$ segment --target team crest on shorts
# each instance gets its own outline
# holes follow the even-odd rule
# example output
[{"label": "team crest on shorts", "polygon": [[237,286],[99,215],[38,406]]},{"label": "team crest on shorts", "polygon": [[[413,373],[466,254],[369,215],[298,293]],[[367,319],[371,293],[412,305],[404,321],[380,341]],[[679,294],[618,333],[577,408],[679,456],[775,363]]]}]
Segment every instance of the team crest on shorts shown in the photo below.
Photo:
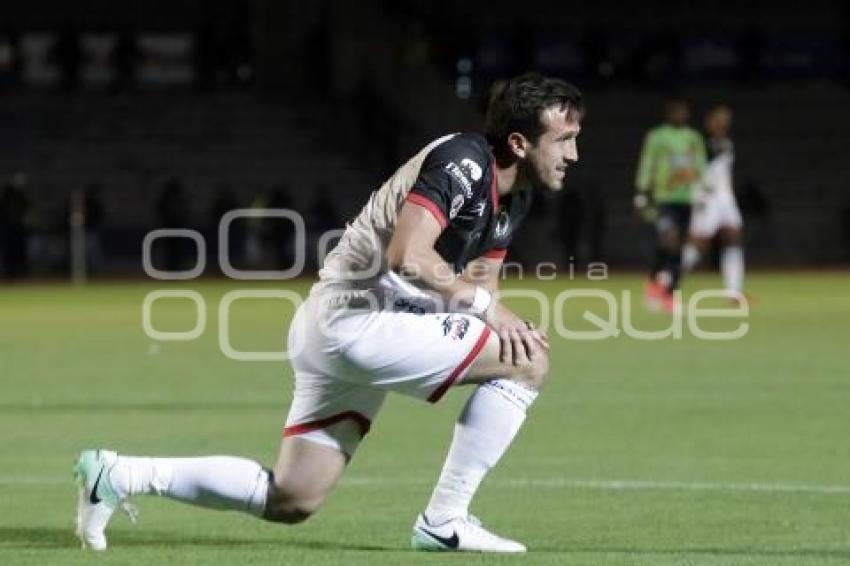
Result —
[{"label": "team crest on shorts", "polygon": [[470,326],[469,318],[457,316],[452,314],[445,317],[442,323],[442,325],[444,336],[450,337],[455,340],[462,340],[468,331]]}]

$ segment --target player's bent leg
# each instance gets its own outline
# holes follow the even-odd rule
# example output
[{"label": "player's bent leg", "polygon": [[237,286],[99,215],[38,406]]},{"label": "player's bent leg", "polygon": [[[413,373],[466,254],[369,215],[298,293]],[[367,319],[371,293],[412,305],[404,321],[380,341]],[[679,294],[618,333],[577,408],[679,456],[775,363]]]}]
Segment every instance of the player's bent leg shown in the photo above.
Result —
[{"label": "player's bent leg", "polygon": [[418,314],[386,311],[371,317],[358,338],[346,348],[343,357],[346,379],[370,388],[398,392],[434,403],[438,402],[449,388],[460,383],[479,382],[458,419],[450,450],[437,485],[426,510],[414,523],[411,541],[415,549],[520,552],[526,550],[523,545],[490,533],[469,512],[469,505],[483,478],[508,448],[525,417],[526,409],[533,401],[545,375],[545,357],[534,363],[523,363],[516,367],[498,362],[499,340],[481,320],[468,315],[456,313]]},{"label": "player's bent leg", "polygon": [[741,245],[742,231],[739,225],[722,226],[719,233],[723,247],[720,256],[720,267],[725,287],[732,302],[738,304],[747,302],[747,298],[743,293],[744,274],[745,270],[743,249]]},{"label": "player's bent leg", "polygon": [[693,233],[689,235],[688,241],[684,247],[682,253],[682,268],[687,272],[692,271],[708,249],[710,244],[710,238],[702,235]]},{"label": "player's bent leg", "polygon": [[494,467],[507,450],[525,419],[528,407],[532,404],[544,382],[548,369],[548,356],[542,351],[532,359],[517,365],[500,361],[500,341],[495,334],[491,334],[461,383],[477,384],[457,421],[451,446],[438,482],[426,509],[416,520],[411,539],[412,546],[417,549],[492,552],[525,552],[526,548],[520,543],[491,533],[468,511],[471,500],[488,471]]},{"label": "player's bent leg", "polygon": [[[292,524],[304,521],[315,512],[343,474],[349,457],[338,449],[300,436],[290,436],[283,439],[278,460],[274,468],[273,481],[270,487],[263,517],[270,521]],[[344,422],[340,426],[356,426],[351,422]]]}]

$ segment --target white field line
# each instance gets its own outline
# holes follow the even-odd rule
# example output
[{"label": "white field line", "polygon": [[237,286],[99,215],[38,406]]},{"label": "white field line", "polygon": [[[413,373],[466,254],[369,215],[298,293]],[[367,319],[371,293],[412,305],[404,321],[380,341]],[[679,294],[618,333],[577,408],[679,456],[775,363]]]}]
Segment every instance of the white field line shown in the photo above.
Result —
[{"label": "white field line", "polygon": [[[850,485],[831,484],[761,483],[762,482],[728,483],[670,481],[614,480],[595,480],[560,478],[539,478],[535,479],[504,479],[487,482],[487,485],[514,488],[580,489],[610,491],[702,491],[779,493],[844,494],[850,495]],[[342,486],[415,485],[429,486],[435,482],[437,478],[389,478],[362,476],[343,477]],[[53,476],[26,476],[0,475],[0,486],[43,485],[74,485],[70,473],[67,477]]]}]

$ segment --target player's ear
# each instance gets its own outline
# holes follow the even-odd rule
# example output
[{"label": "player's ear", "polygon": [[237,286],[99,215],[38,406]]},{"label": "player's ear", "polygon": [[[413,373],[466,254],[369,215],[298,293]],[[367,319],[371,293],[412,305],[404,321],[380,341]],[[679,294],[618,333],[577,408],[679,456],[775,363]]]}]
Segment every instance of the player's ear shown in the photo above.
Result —
[{"label": "player's ear", "polygon": [[508,146],[511,151],[517,158],[524,159],[527,153],[529,143],[526,137],[520,133],[514,132],[508,135],[507,142]]}]

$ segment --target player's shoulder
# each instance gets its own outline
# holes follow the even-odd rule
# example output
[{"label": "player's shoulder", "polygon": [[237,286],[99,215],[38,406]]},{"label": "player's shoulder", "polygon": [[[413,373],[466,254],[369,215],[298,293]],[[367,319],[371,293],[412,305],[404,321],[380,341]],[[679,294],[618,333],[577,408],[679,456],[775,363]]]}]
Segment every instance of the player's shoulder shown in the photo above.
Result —
[{"label": "player's shoulder", "polygon": [[685,126],[686,132],[693,138],[698,140],[703,143],[704,137],[701,131],[691,126]]},{"label": "player's shoulder", "polygon": [[485,137],[477,133],[470,132],[466,133],[459,133],[450,137],[433,148],[427,157],[430,162],[440,162],[446,164],[454,162],[461,167],[466,167],[465,162],[472,162],[481,168],[489,168],[490,158],[490,152],[489,145]]},{"label": "player's shoulder", "polygon": [[433,148],[427,156],[423,165],[423,171],[431,171],[440,170],[456,180],[463,187],[469,198],[474,193],[482,193],[484,185],[489,186],[489,181],[492,177],[492,161],[490,147],[486,139],[483,135],[475,133],[459,133],[444,141]]},{"label": "player's shoulder", "polygon": [[665,124],[662,123],[653,127],[648,130],[645,135],[645,139],[650,142],[655,141],[666,136],[669,132],[669,127]]}]

